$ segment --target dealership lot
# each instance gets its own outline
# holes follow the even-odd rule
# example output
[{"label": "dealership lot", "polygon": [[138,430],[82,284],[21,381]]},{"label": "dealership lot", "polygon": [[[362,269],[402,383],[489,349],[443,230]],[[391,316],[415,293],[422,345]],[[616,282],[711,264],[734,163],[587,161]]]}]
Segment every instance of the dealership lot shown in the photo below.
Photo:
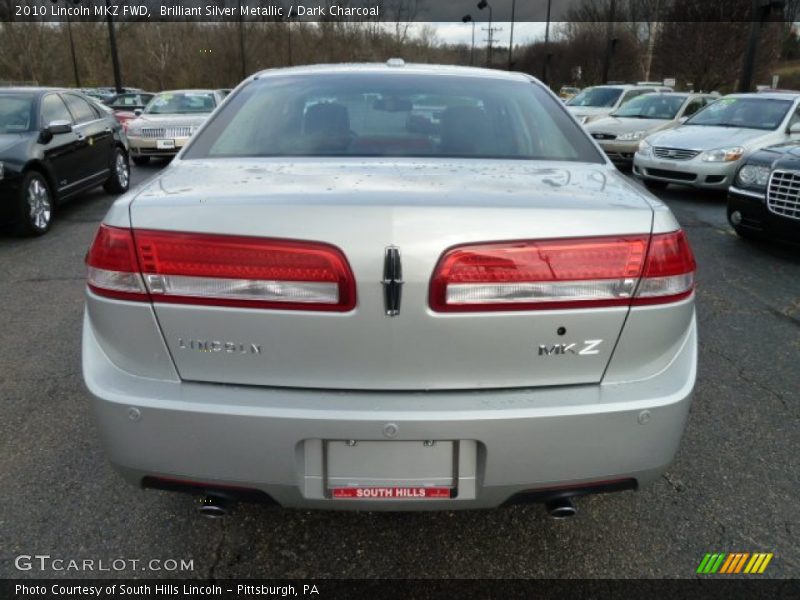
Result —
[{"label": "dealership lot", "polygon": [[[773,552],[775,556],[765,575],[795,577],[800,567],[800,519],[797,515],[800,434],[797,392],[800,388],[800,251],[792,248],[747,243],[735,237],[725,220],[723,196],[671,187],[661,193],[689,235],[698,263],[699,375],[694,406],[677,462],[657,484],[644,490],[577,500],[578,517],[564,522],[550,521],[538,504],[478,512],[401,514],[305,512],[241,505],[230,518],[213,522],[197,517],[191,497],[130,488],[107,465],[92,422],[80,372],[80,333],[83,303],[83,257],[97,225],[113,199],[98,190],[65,207],[47,237],[27,240],[0,234],[0,296],[4,316],[0,339],[0,478],[4,508],[0,515],[0,576],[185,576],[236,577],[691,577],[705,552]],[[14,558],[22,554],[45,554],[66,560],[94,559],[94,572],[16,571]],[[193,571],[141,571],[142,564],[152,560],[193,560]],[[122,571],[97,571],[101,559],[106,567],[116,559],[140,560],[136,569],[127,561]],[[161,164],[132,169],[133,185],[158,171]]]}]

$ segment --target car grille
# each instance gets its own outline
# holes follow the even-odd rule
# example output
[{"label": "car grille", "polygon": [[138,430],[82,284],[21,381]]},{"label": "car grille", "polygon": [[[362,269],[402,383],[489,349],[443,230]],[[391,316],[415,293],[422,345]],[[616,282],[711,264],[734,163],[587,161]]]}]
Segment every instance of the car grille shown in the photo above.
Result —
[{"label": "car grille", "polygon": [[142,137],[152,139],[177,138],[187,138],[191,136],[192,132],[192,127],[185,126],[183,127],[149,128],[142,128]]},{"label": "car grille", "polygon": [[769,181],[767,199],[767,206],[770,211],[775,214],[796,219],[800,219],[800,172],[775,170],[772,174]]},{"label": "car grille", "polygon": [[591,135],[594,139],[603,140],[614,140],[618,137],[617,136],[613,134],[603,133],[592,133]]},{"label": "car grille", "polygon": [[699,151],[685,149],[662,147],[654,147],[653,151],[655,156],[661,158],[665,158],[675,160],[688,160],[696,157],[699,153]]}]

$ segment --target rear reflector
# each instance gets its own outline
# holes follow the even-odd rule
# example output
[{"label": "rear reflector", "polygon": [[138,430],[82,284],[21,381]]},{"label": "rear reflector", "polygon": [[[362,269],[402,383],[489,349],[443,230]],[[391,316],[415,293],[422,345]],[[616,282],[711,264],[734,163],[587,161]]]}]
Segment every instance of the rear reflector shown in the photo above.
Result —
[{"label": "rear reflector", "polygon": [[[139,271],[142,275],[144,298],[157,302],[303,310],[350,311],[355,305],[356,294],[354,278],[344,255],[337,248],[323,243],[251,237],[139,230],[133,231],[102,226],[87,259],[90,269],[90,287],[97,293],[119,297],[105,282],[114,276],[124,278],[131,275],[131,271]],[[133,249],[133,264],[100,265],[93,254],[98,241],[109,237],[120,238],[127,236]],[[92,269],[109,269],[113,274],[92,278]]]},{"label": "rear reflector", "polygon": [[434,311],[445,312],[532,310],[589,307],[624,306],[674,301],[691,294],[694,283],[694,261],[683,231],[668,234],[632,236],[542,240],[482,244],[457,247],[447,252],[440,260],[431,282],[429,302]]}]

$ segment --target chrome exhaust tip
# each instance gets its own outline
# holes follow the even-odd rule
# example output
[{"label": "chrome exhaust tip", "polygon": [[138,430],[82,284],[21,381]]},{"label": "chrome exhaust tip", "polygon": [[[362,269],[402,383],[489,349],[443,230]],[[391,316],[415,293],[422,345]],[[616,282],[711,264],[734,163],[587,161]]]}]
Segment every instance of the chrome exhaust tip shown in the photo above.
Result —
[{"label": "chrome exhaust tip", "polygon": [[545,506],[548,514],[552,519],[559,520],[569,519],[577,513],[576,509],[569,498],[564,497],[548,501]]},{"label": "chrome exhaust tip", "polygon": [[229,511],[229,502],[226,498],[222,498],[217,496],[202,496],[200,505],[197,510],[201,516],[211,519],[219,519],[227,515]]}]

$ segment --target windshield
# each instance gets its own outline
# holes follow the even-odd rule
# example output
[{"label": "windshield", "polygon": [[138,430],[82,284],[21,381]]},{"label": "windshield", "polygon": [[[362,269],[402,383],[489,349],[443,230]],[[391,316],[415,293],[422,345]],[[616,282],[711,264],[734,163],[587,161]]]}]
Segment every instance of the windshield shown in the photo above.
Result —
[{"label": "windshield", "polygon": [[723,98],[713,103],[690,118],[686,123],[691,125],[736,127],[769,130],[775,130],[782,122],[792,104],[792,100],[783,100],[747,97],[749,98]]},{"label": "windshield", "polygon": [[686,99],[686,96],[670,96],[659,94],[647,94],[636,97],[612,113],[615,117],[626,117],[648,119],[664,119],[669,120],[674,119],[680,108]]},{"label": "windshield", "polygon": [[192,158],[247,156],[413,156],[568,160],[602,162],[602,158],[580,128],[541,86],[521,81],[492,80],[490,84],[483,78],[430,75],[372,73],[318,74],[269,77],[250,83],[233,97],[194,140],[184,157]]},{"label": "windshield", "polygon": [[595,107],[613,107],[619,98],[623,91],[621,88],[597,87],[585,89],[567,102],[568,106]]},{"label": "windshield", "polygon": [[33,131],[35,124],[35,118],[33,96],[28,94],[16,95],[8,95],[4,94],[0,96],[0,134],[19,133]]},{"label": "windshield", "polygon": [[184,114],[209,113],[213,111],[216,105],[215,99],[213,94],[209,92],[166,92],[157,95],[150,101],[144,111],[147,114]]}]

